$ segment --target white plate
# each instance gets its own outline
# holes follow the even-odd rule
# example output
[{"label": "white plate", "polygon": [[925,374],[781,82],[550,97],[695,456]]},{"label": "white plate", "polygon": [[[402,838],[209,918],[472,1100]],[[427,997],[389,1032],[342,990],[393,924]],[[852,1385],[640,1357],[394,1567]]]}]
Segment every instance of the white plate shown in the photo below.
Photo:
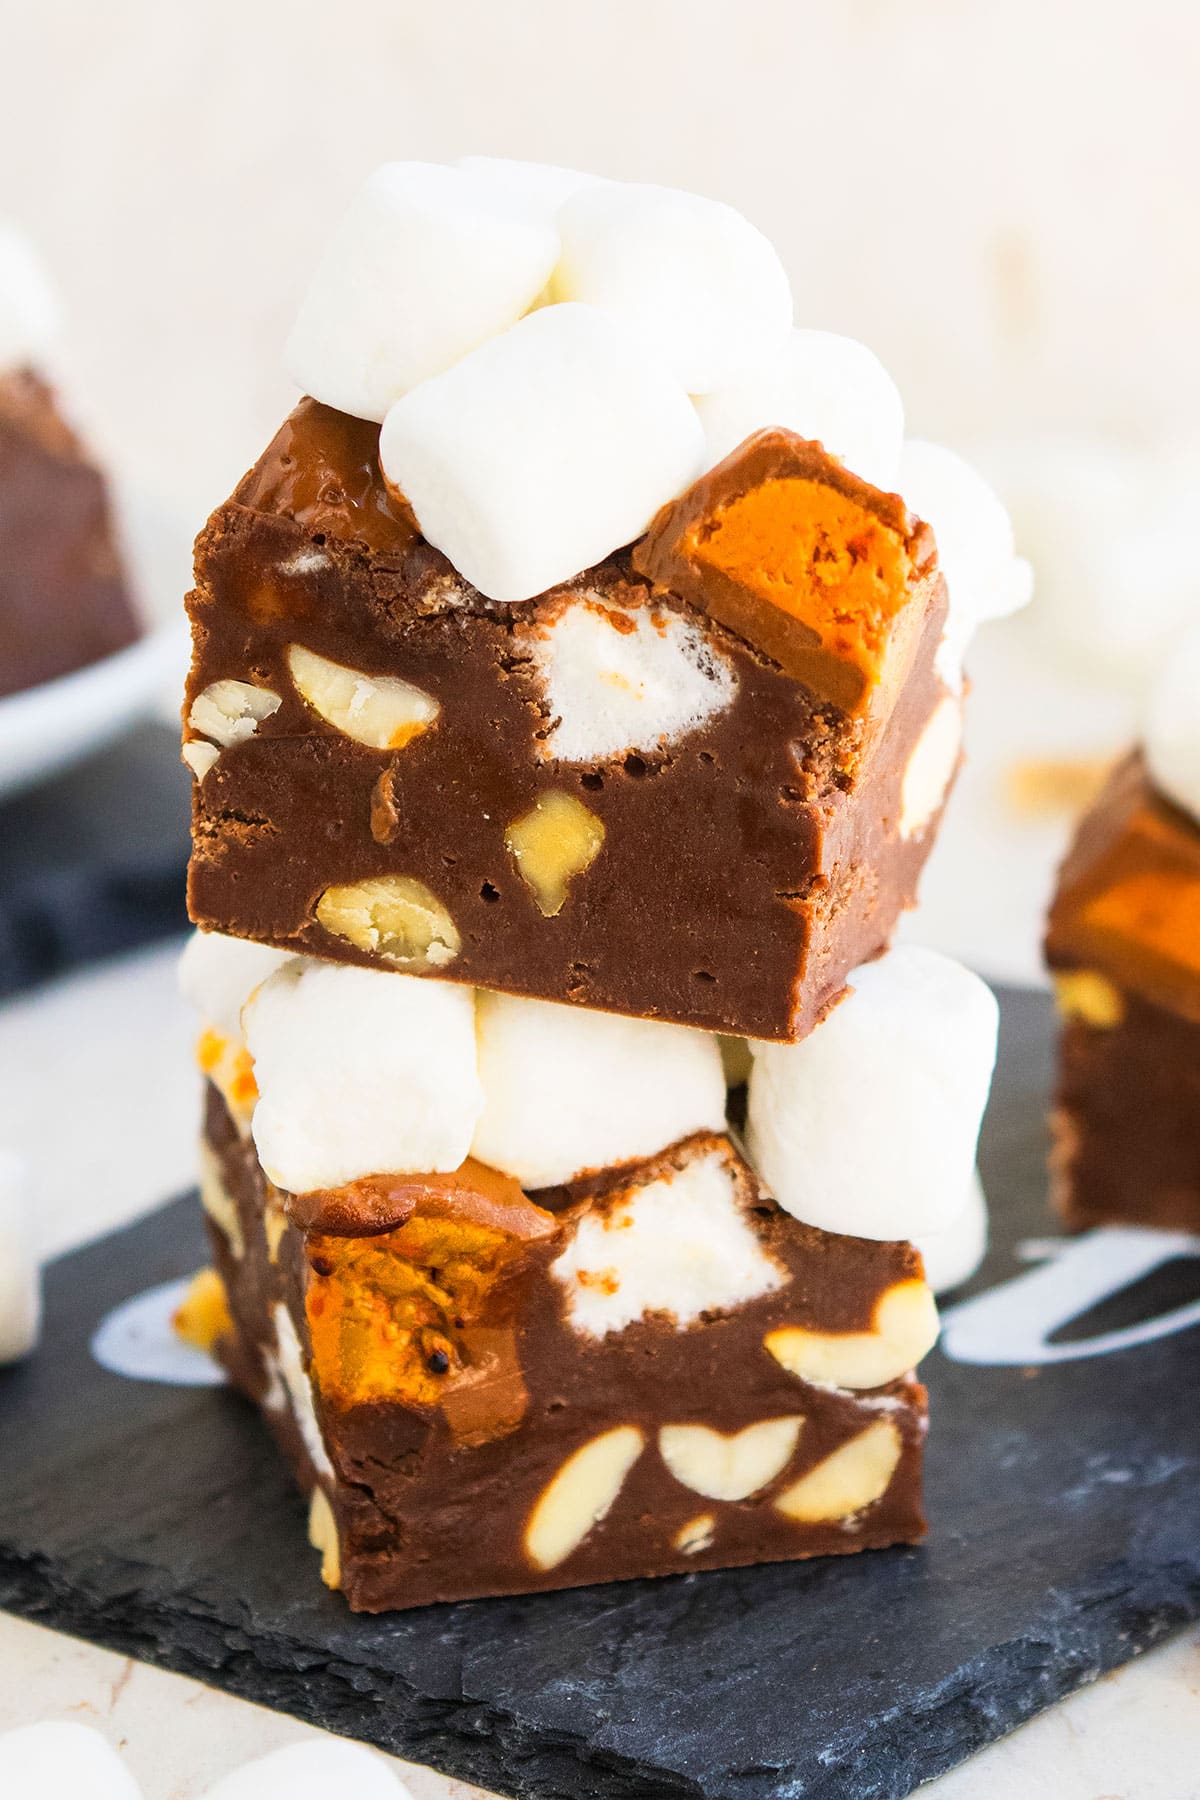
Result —
[{"label": "white plate", "polygon": [[7,797],[104,747],[139,719],[151,713],[172,684],[181,690],[187,654],[187,625],[180,619],[153,629],[133,645],[79,671],[0,700],[0,798]]}]

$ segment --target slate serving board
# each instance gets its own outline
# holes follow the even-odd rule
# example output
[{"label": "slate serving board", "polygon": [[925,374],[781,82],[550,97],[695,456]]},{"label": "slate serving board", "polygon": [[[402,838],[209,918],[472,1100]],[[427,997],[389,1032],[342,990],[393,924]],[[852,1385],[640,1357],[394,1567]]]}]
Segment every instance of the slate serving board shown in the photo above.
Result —
[{"label": "slate serving board", "polygon": [[0,805],[0,997],[7,997],[78,965],[187,930],[185,883],[189,844],[191,777],[180,762],[178,730],[148,723],[90,760]]},{"label": "slate serving board", "polygon": [[[301,1507],[253,1413],[228,1393],[127,1381],[96,1366],[87,1349],[92,1328],[119,1301],[204,1260],[197,1206],[188,1200],[61,1262],[50,1273],[46,1343],[35,1361],[0,1378],[0,1605],[515,1796],[703,1796],[707,1800],[835,1800],[903,1795],[1062,1695],[1200,1614],[1200,1415],[1194,1403],[1200,1337],[1194,1328],[1120,1354],[1026,1371],[954,1365],[936,1353],[926,1366],[934,1413],[927,1472],[932,1532],[926,1548],[356,1619],[318,1585]],[[1042,1113],[1049,1072],[1050,1008],[1039,996],[1005,998],[1001,1067],[981,1153],[997,1241],[978,1287],[1009,1278],[1017,1238],[1045,1234]]]}]

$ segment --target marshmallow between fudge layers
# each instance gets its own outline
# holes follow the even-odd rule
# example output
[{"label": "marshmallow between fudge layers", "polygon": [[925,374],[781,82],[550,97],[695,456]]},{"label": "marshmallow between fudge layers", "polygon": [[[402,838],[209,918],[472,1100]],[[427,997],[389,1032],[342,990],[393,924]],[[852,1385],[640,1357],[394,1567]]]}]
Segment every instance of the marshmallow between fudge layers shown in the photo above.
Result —
[{"label": "marshmallow between fudge layers", "polygon": [[283,948],[768,1039],[803,1037],[842,990],[848,971],[882,949],[914,892],[958,758],[953,699],[934,668],[947,610],[931,535],[896,499],[865,486],[818,447],[783,431],[762,434],[689,489],[638,543],[545,596],[509,605],[479,595],[427,541],[381,477],[377,427],[305,400],[201,537],[190,605],[196,651],[185,710],[204,777],[195,783],[190,907],[198,925]]}]

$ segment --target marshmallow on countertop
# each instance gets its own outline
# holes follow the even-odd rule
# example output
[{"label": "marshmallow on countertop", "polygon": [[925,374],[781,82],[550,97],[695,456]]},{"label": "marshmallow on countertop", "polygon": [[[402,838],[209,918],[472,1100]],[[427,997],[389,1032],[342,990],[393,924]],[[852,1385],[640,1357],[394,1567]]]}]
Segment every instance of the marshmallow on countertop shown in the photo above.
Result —
[{"label": "marshmallow on countertop", "polygon": [[586,591],[571,599],[551,621],[524,640],[540,674],[548,713],[553,723],[543,743],[544,755],[565,762],[590,763],[663,748],[696,731],[731,705],[737,685],[732,666],[692,616],[655,604],[629,610]]},{"label": "marshmallow on countertop", "polygon": [[986,1199],[979,1175],[975,1170],[969,1184],[966,1204],[950,1225],[941,1231],[919,1237],[914,1243],[923,1258],[926,1280],[935,1294],[941,1294],[961,1286],[977,1271],[986,1253],[988,1240],[988,1213]]},{"label": "marshmallow on countertop", "polygon": [[0,222],[0,373],[40,363],[51,349],[59,331],[61,317],[59,300],[43,264],[27,238],[12,226]]},{"label": "marshmallow on countertop", "polygon": [[543,220],[553,220],[566,201],[583,189],[601,185],[604,178],[561,166],[474,155],[459,158],[456,166],[469,174],[480,187],[493,191],[500,199]]},{"label": "marshmallow on countertop", "polygon": [[411,1792],[380,1756],[360,1745],[337,1739],[310,1739],[278,1749],[235,1770],[207,1790],[202,1800],[330,1800],[333,1796],[353,1795],[354,1800],[411,1800]]},{"label": "marshmallow on countertop", "polygon": [[1144,737],[1147,762],[1153,781],[1164,794],[1200,822],[1200,626],[1185,633],[1174,643],[1150,695],[1145,718]]},{"label": "marshmallow on countertop", "polygon": [[650,185],[612,182],[583,188],[568,200],[557,216],[562,255],[554,274],[552,292],[557,301],[580,301],[619,316],[640,334],[653,356],[692,394],[708,393],[730,381],[741,369],[770,355],[785,339],[792,320],[792,299],[786,271],[769,240],[732,207],[683,191]]},{"label": "marshmallow on countertop", "polygon": [[910,1239],[948,1228],[964,1205],[996,1053],[999,1008],[981,979],[950,959],[924,949],[900,946],[849,975],[850,992],[808,1037],[795,1045],[752,1043],[753,1065],[749,1084],[747,1141],[751,1163],[782,1207],[805,1223],[832,1232],[883,1240]]},{"label": "marshmallow on countertop", "polygon": [[718,1145],[702,1142],[679,1168],[664,1167],[583,1216],[571,1240],[549,1271],[564,1287],[568,1317],[577,1330],[596,1339],[621,1330],[648,1313],[667,1313],[680,1328],[709,1312],[734,1308],[781,1286],[787,1277],[763,1251],[739,1199],[736,1154],[726,1139]]},{"label": "marshmallow on countertop", "polygon": [[0,1365],[18,1360],[33,1351],[41,1332],[41,1276],[34,1240],[29,1170],[23,1160],[12,1152],[0,1151]]},{"label": "marshmallow on countertop", "polygon": [[619,322],[588,305],[544,306],[396,402],[383,423],[379,454],[384,477],[410,504],[423,533],[478,590],[496,601],[522,601],[566,581],[641,534],[661,505],[678,495],[698,473],[702,457],[703,430],[687,395]]},{"label": "marshmallow on countertop", "polygon": [[181,990],[202,1021],[227,1038],[241,1038],[241,1009],[255,989],[289,959],[293,953],[243,939],[196,930],[189,939],[180,959],[178,974]]},{"label": "marshmallow on countertop", "polygon": [[43,1720],[0,1735],[0,1793],[8,1800],[33,1800],[36,1795],[48,1800],[141,1800],[141,1787],[107,1740],[96,1729],[74,1721]]},{"label": "marshmallow on countertop", "polygon": [[559,245],[553,226],[506,200],[496,184],[476,179],[466,170],[416,162],[384,164],[367,179],[331,238],[300,309],[284,354],[288,372],[314,398],[355,416],[381,421],[394,400],[422,381],[440,373],[521,317],[544,289],[555,266]]},{"label": "marshmallow on countertop", "polygon": [[794,329],[773,357],[744,372],[732,383],[695,401],[707,438],[706,466],[713,466],[756,431],[772,426],[790,429],[806,439],[817,440],[855,475],[884,491],[893,491],[897,485],[904,424],[903,404],[896,385],[878,358],[857,340],[820,330]]},{"label": "marshmallow on countertop", "polygon": [[293,1193],[336,1187],[372,1173],[453,1171],[466,1159],[482,1101],[476,1067],[473,991],[465,986],[299,958],[276,971],[253,994],[241,1014],[247,1046],[253,1058],[259,1094],[251,1128],[263,1168],[274,1184]]},{"label": "marshmallow on countertop", "polygon": [[1016,554],[1011,520],[998,494],[972,466],[951,450],[928,441],[911,439],[904,443],[900,457],[898,487],[908,507],[934,529],[940,566],[948,588],[949,610],[938,661],[939,673],[951,688],[961,689],[963,659],[974,631],[983,622],[1010,614],[1027,604],[1032,595],[1033,575],[1030,563]]},{"label": "marshmallow on countertop", "polygon": [[477,1159],[514,1177],[527,1190],[560,1185],[593,1171],[652,1156],[696,1131],[724,1132],[726,1093],[719,1048],[715,1036],[682,1026],[481,991],[478,997],[479,1072],[485,1099],[470,1150]]}]

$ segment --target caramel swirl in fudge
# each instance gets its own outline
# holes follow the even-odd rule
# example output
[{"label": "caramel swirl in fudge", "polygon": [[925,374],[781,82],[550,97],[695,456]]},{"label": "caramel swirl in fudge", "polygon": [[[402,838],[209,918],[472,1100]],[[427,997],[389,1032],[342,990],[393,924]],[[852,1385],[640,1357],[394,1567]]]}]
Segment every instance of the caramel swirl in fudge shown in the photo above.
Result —
[{"label": "caramel swirl in fudge", "polygon": [[1155,790],[1140,751],[1118,765],[1091,813],[1085,818],[1063,867],[1047,931],[1046,950],[1051,967],[1094,969],[1149,1002],[1200,1024],[1200,831],[1194,821]]},{"label": "caramel swirl in fudge", "polygon": [[676,501],[663,508],[633,552],[634,566],[657,585],[693,602],[773,657],[785,672],[849,713],[860,713],[895,662],[907,663],[929,599],[923,584],[936,575],[936,553],[931,529],[911,516],[898,496],[881,493],[850,473],[820,445],[778,428],[756,433]]}]

